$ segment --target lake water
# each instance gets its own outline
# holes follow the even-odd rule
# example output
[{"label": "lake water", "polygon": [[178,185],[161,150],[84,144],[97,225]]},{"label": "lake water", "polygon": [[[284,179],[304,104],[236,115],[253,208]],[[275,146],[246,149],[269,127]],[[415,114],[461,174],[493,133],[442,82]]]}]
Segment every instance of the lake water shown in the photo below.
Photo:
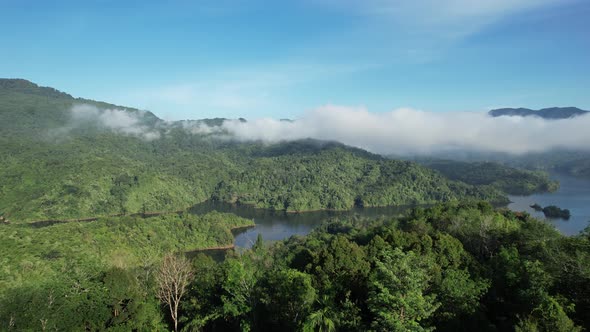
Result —
[{"label": "lake water", "polygon": [[248,248],[252,246],[260,233],[265,241],[277,241],[285,239],[295,235],[305,235],[326,220],[330,218],[351,216],[356,215],[367,217],[376,217],[383,216],[390,217],[403,215],[401,214],[410,208],[409,206],[377,208],[357,208],[347,211],[322,211],[299,213],[286,213],[281,211],[277,211],[258,209],[248,206],[240,206],[224,203],[206,202],[195,206],[189,211],[199,214],[206,213],[213,210],[232,213],[242,217],[254,220],[256,227],[235,231],[235,246],[243,248]]},{"label": "lake water", "polygon": [[[349,211],[323,211],[300,213],[296,214],[277,211],[258,209],[248,206],[240,206],[224,203],[207,202],[196,205],[191,209],[191,213],[202,214],[213,210],[232,213],[242,217],[254,220],[256,227],[235,231],[235,246],[242,248],[250,248],[256,240],[259,233],[265,241],[279,241],[294,235],[306,235],[327,219],[340,216],[345,217],[355,215],[370,217],[395,217],[401,215],[410,208],[409,206],[378,208],[356,208]],[[576,235],[587,226],[590,219],[590,180],[585,180],[561,174],[555,173],[550,176],[560,182],[560,189],[553,193],[538,194],[529,196],[508,196],[512,202],[507,207],[514,211],[525,211],[538,218],[546,220],[552,224],[565,235]],[[542,206],[553,205],[570,210],[571,218],[567,220],[545,218],[544,214],[533,210],[530,206],[535,203]]]},{"label": "lake water", "polygon": [[[575,235],[588,226],[590,219],[590,180],[578,178],[558,173],[550,173],[551,178],[560,182],[560,189],[552,193],[537,194],[529,196],[508,196],[512,202],[507,207],[514,211],[525,211],[538,218],[545,220],[553,225],[565,235]],[[550,205],[555,205],[563,209],[570,209],[571,215],[569,220],[546,218],[542,212],[534,210],[529,206],[536,203],[544,207]]]}]

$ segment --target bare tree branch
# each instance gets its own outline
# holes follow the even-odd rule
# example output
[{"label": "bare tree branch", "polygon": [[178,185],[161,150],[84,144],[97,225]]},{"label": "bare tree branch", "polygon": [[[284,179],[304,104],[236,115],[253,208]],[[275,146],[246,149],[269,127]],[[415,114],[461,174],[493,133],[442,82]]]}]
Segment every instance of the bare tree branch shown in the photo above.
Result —
[{"label": "bare tree branch", "polygon": [[191,264],[184,256],[170,255],[164,256],[164,258],[156,277],[158,287],[158,291],[157,295],[161,302],[168,306],[170,310],[171,317],[174,323],[174,330],[178,332],[178,311],[182,298],[185,294],[188,286],[194,274]]}]

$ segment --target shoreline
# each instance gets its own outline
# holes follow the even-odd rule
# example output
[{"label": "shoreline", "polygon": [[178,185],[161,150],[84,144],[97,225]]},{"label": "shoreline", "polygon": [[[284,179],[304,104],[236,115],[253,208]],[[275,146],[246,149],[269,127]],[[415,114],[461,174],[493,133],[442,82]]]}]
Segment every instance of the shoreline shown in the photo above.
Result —
[{"label": "shoreline", "polygon": [[255,222],[254,224],[250,225],[244,225],[231,227],[230,230],[232,232],[244,229],[255,228],[256,226]]},{"label": "shoreline", "polygon": [[[300,214],[318,212],[346,212],[353,211],[356,209],[364,209],[385,208],[402,207],[406,208],[423,207],[433,206],[440,203],[446,203],[468,201],[472,200],[456,200],[454,201],[437,201],[424,203],[410,204],[386,205],[358,206],[353,206],[347,209],[334,209],[324,208],[298,211],[280,210],[258,207],[254,204],[234,203],[219,201],[210,201],[215,204],[227,204],[236,207],[246,207],[262,211],[271,211],[275,213],[296,214]],[[511,203],[506,194],[506,200],[498,201],[491,201],[481,200],[489,203],[494,206],[500,206],[503,204],[509,204]]]},{"label": "shoreline", "polygon": [[221,245],[208,247],[190,250],[185,252],[188,254],[191,254],[203,252],[220,250],[226,250],[235,249],[235,244],[231,243],[233,244],[225,245]]},{"label": "shoreline", "polygon": [[[96,221],[101,218],[120,217],[138,217],[146,218],[169,214],[177,213],[190,212],[192,208],[200,204],[208,203],[224,205],[225,204],[235,207],[246,207],[261,211],[270,211],[277,213],[292,214],[290,215],[318,212],[343,212],[352,211],[356,209],[362,209],[398,207],[405,207],[410,208],[424,206],[431,206],[440,203],[446,203],[451,201],[443,202],[432,202],[416,204],[383,205],[367,206],[360,207],[358,206],[353,206],[347,209],[331,209],[325,208],[306,210],[296,211],[269,209],[255,206],[255,204],[235,203],[220,201],[212,201],[209,200],[197,203],[187,208],[171,211],[136,212],[127,214],[116,214],[81,218],[59,219],[52,219],[25,221],[14,223],[32,226],[44,227],[59,223],[82,222],[91,222]],[[499,202],[488,201],[494,206],[501,207],[512,203],[509,198],[505,201]]]},{"label": "shoreline", "polygon": [[234,241],[230,244],[213,246],[201,248],[185,251],[185,254],[195,254],[203,252],[214,251],[222,251],[234,249],[236,248],[235,242],[235,236],[232,232],[239,230],[252,228],[256,227],[256,223],[251,225],[247,225],[237,226],[232,227],[229,229],[232,234]]}]

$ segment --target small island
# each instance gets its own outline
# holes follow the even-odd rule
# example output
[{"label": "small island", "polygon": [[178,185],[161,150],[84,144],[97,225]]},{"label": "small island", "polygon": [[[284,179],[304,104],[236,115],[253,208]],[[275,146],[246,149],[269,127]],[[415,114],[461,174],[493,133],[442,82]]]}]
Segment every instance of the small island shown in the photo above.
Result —
[{"label": "small island", "polygon": [[562,209],[554,205],[543,207],[536,203],[533,204],[529,206],[536,211],[542,211],[547,218],[560,218],[565,220],[569,220],[571,216],[570,211],[567,209]]},{"label": "small island", "polygon": [[551,218],[559,218],[567,220],[569,219],[571,215],[569,210],[567,209],[562,209],[554,205],[550,205],[543,208],[543,210],[542,210],[546,217]]}]

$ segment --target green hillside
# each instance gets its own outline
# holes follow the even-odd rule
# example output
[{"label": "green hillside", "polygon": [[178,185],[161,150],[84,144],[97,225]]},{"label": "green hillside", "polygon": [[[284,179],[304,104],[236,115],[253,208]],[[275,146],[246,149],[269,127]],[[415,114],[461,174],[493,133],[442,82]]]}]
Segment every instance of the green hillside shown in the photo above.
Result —
[{"label": "green hillside", "polygon": [[[204,215],[195,215],[187,213],[162,215],[149,218],[133,217],[105,217],[93,222],[76,222],[60,223],[48,226],[33,226],[22,224],[0,225],[0,235],[3,239],[0,249],[2,266],[7,268],[0,271],[0,291],[26,283],[31,283],[58,277],[60,273],[70,264],[85,266],[92,265],[96,268],[123,267],[132,268],[155,262],[168,252],[180,252],[213,247],[230,245],[234,242],[231,228],[253,226],[255,222],[227,213],[211,212]],[[35,269],[9,269],[25,262]]]},{"label": "green hillside", "polygon": [[[572,237],[563,236],[549,225],[526,214],[495,210],[485,202],[439,204],[429,208],[415,208],[402,218],[371,218],[351,217],[328,220],[306,237],[294,237],[269,245],[259,239],[253,247],[239,254],[229,251],[224,261],[218,262],[203,254],[197,254],[190,263],[180,257],[177,261],[186,263],[186,291],[179,301],[179,331],[540,331],[575,332],[590,327],[590,235],[588,231]],[[107,218],[91,223],[67,223],[36,229],[27,225],[0,225],[0,331],[170,331],[173,325],[169,308],[157,298],[167,268],[165,257],[203,245],[225,244],[230,239],[229,228],[252,222],[229,214],[211,213],[204,216],[185,214],[147,218]]]},{"label": "green hillside", "polygon": [[[209,199],[251,204],[261,208],[294,211],[325,209],[346,209],[356,206],[376,206],[429,203],[465,199],[481,199],[502,202],[507,199],[498,191],[489,187],[476,187],[448,180],[434,172],[413,163],[387,160],[358,149],[349,148],[340,144],[308,141],[270,145],[259,143],[244,143],[215,139],[211,134],[187,129],[187,122],[164,122],[148,112],[82,99],[77,99],[51,88],[40,87],[26,80],[0,80],[0,212],[14,222],[46,219],[75,218],[142,212],[179,210]],[[195,122],[200,125],[221,125],[223,118]]]},{"label": "green hillside", "polygon": [[559,188],[559,183],[552,181],[546,173],[539,171],[531,171],[513,168],[502,164],[490,162],[465,162],[446,160],[429,160],[420,162],[424,165],[438,171],[450,179],[460,181],[474,185],[488,185],[512,195],[530,195],[534,193],[538,193],[554,191]]},{"label": "green hillside", "polygon": [[431,203],[464,199],[490,199],[497,202],[504,200],[501,194],[487,187],[474,187],[462,183],[450,181],[438,174],[415,163],[402,161],[362,158],[342,146],[311,155],[294,153],[280,156],[254,159],[236,173],[231,175],[230,180],[221,182],[216,188],[212,198],[224,201],[252,204],[261,208],[271,208],[279,210],[296,211],[315,210],[324,208],[340,210],[349,209],[355,206],[369,207]]},{"label": "green hillside", "polygon": [[563,171],[574,176],[590,179],[590,157],[586,159],[579,159],[566,162],[558,166],[557,168],[559,171]]}]

